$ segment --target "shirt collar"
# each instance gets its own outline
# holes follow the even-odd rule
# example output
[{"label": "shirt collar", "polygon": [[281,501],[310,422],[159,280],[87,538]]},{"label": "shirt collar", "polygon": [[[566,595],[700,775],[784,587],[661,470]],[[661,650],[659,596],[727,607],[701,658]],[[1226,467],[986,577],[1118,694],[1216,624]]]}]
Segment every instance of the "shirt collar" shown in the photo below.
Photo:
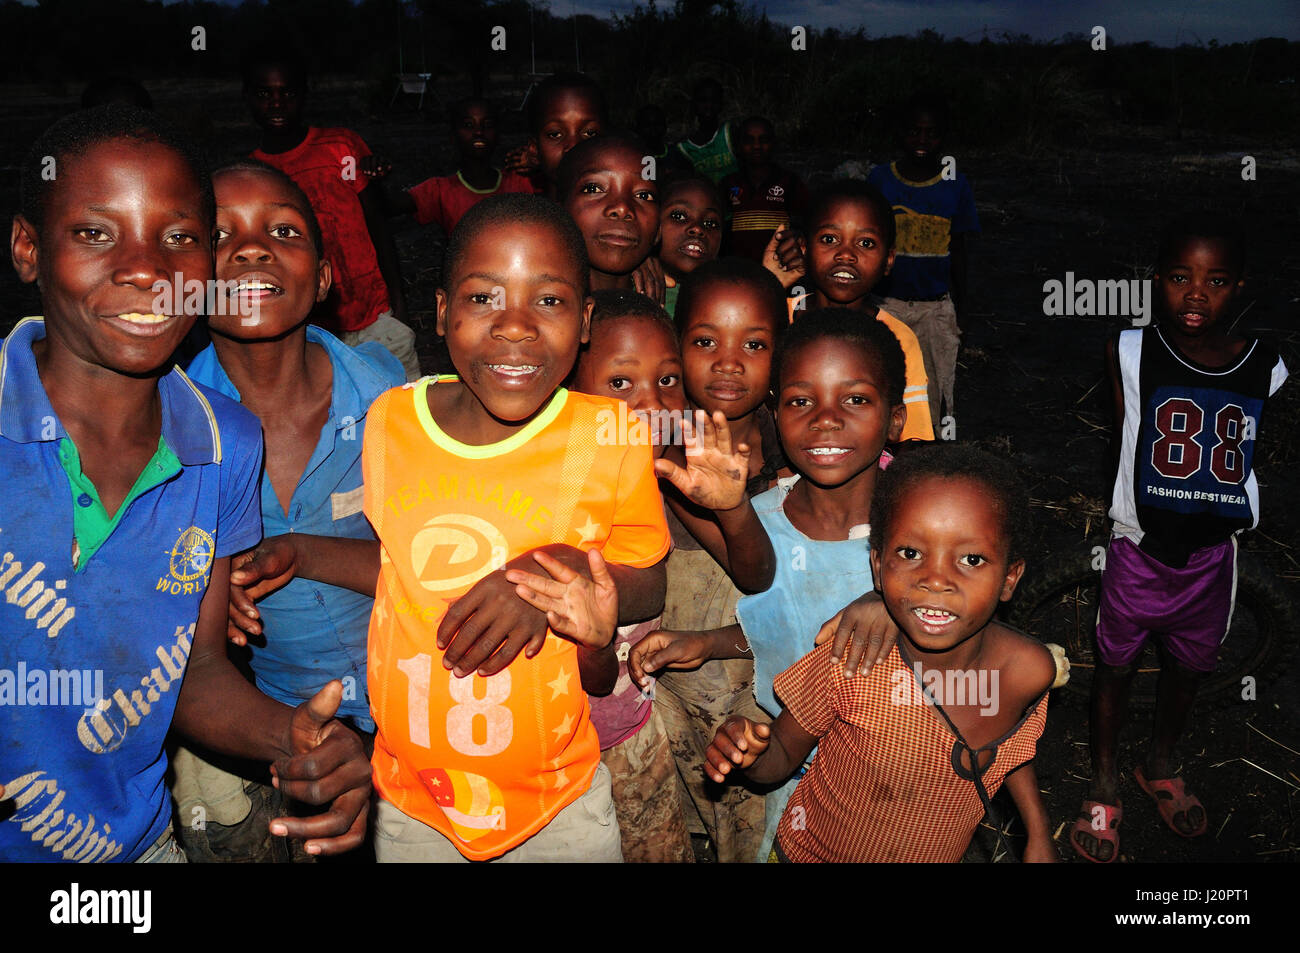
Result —
[{"label": "shirt collar", "polygon": [[[333,370],[330,416],[336,430],[342,430],[362,419],[370,405],[380,395],[392,387],[393,383],[380,374],[357,350],[345,344],[332,334],[314,325],[306,327],[307,340],[323,347],[329,356]],[[241,401],[241,396],[218,359],[215,347],[211,344],[190,363],[189,371],[195,378],[235,401]]]},{"label": "shirt collar", "polygon": [[[46,336],[44,318],[30,317],[20,322],[0,346],[0,436],[19,443],[55,442],[68,436],[50,402],[39,376],[32,345]],[[219,430],[214,412],[207,398],[195,384],[177,367],[159,379],[158,386],[162,407],[162,438],[183,466],[220,462],[222,454]]]}]

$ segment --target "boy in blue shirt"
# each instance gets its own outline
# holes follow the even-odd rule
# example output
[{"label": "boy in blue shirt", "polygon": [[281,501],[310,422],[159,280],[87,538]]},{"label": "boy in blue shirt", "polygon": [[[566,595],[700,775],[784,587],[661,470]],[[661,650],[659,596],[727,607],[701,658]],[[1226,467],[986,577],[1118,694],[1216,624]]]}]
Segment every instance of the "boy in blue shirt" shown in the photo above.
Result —
[{"label": "boy in blue shirt", "polygon": [[941,420],[941,402],[946,403],[948,414],[953,412],[956,361],[960,337],[960,318],[967,305],[967,234],[980,231],[971,185],[960,171],[950,176],[942,161],[942,145],[947,123],[945,104],[937,100],[919,96],[909,101],[902,114],[901,143],[904,153],[894,162],[874,168],[868,178],[893,206],[896,222],[895,260],[890,274],[877,291],[883,296],[882,307],[914,330],[920,345],[929,384],[930,417],[937,425]]},{"label": "boy in blue shirt", "polygon": [[29,678],[23,704],[0,704],[0,737],[6,737],[0,831],[0,855],[11,860],[180,861],[171,833],[163,739],[171,727],[218,751],[269,762],[283,794],[314,803],[334,801],[327,814],[273,820],[271,833],[308,838],[309,853],[338,853],[362,841],[370,775],[359,739],[332,716],[343,691],[335,681],[295,709],[271,700],[247,683],[225,656],[229,557],[260,537],[257,482],[262,447],[255,418],[168,366],[168,360],[193,323],[186,286],[211,287],[213,196],[196,154],[150,112],[114,105],[77,113],[56,124],[36,143],[22,170],[20,213],[15,216],[10,250],[20,278],[40,285],[46,318],[22,321],[0,347],[0,464],[11,489],[0,502],[3,547],[0,668],[59,677],[75,669],[102,673],[103,697],[46,692],[46,678]]}]

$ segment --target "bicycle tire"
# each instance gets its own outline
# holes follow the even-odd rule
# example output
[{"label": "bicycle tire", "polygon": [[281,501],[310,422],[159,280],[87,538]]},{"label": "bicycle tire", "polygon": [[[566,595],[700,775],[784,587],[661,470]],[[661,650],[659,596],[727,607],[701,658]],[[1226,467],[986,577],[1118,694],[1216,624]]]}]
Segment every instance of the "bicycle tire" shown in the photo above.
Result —
[{"label": "bicycle tire", "polygon": [[[1071,664],[1071,677],[1063,691],[1085,698],[1090,694],[1095,650],[1095,629],[1101,572],[1092,568],[1093,556],[1080,553],[1053,559],[1018,592],[1007,615],[1009,623],[1041,641],[1063,644]],[[1249,676],[1257,694],[1261,677],[1270,673],[1285,645],[1294,639],[1295,627],[1288,598],[1263,564],[1243,553],[1238,555],[1238,576],[1235,607],[1229,633],[1222,643],[1217,668],[1202,684],[1197,700],[1220,701],[1246,696]],[[1130,697],[1130,705],[1147,710],[1155,705],[1159,662],[1154,639],[1143,650]]]}]

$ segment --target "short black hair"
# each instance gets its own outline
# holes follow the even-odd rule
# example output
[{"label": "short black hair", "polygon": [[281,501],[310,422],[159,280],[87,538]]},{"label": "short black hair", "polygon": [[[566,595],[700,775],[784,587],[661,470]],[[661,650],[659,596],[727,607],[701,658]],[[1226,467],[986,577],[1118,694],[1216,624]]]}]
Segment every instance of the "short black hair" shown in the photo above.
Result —
[{"label": "short black hair", "polygon": [[80,104],[83,109],[114,103],[132,105],[142,109],[153,110],[153,100],[146,88],[139,82],[127,76],[118,74],[105,77],[90,82],[83,91]]},{"label": "short black hair", "polygon": [[869,355],[884,377],[882,389],[891,406],[903,405],[905,384],[905,356],[896,336],[885,324],[860,312],[845,308],[823,308],[806,313],[796,312],[796,319],[783,336],[776,357],[775,378],[778,388],[788,362],[797,351],[815,341],[830,338]]},{"label": "short black hair", "polygon": [[467,112],[470,107],[476,105],[482,105],[486,107],[489,114],[494,119],[499,116],[499,110],[496,104],[484,97],[478,96],[468,96],[452,102],[447,108],[447,117],[450,124],[455,125]]},{"label": "short black hair", "polygon": [[598,116],[603,124],[608,118],[605,97],[602,89],[593,79],[585,74],[576,72],[563,72],[550,75],[539,82],[528,97],[527,110],[529,132],[534,136],[539,133],[547,103],[556,94],[562,91],[576,90],[589,94],[596,105]]},{"label": "short black hair", "polygon": [[724,86],[719,80],[712,76],[703,76],[696,81],[692,87],[692,98],[696,97],[702,92],[708,89],[713,89],[721,94],[725,93]]},{"label": "short black hair", "polygon": [[290,81],[296,88],[305,90],[308,84],[309,72],[306,58],[286,37],[278,37],[255,44],[242,52],[240,60],[240,67],[242,82],[245,89],[253,85],[259,72],[270,67],[283,67],[288,74]]},{"label": "short black hair", "polygon": [[763,116],[755,114],[746,117],[738,123],[734,124],[737,134],[746,126],[753,124],[757,124],[765,126],[772,134],[775,138],[775,127],[772,121]]},{"label": "short black hair", "polygon": [[628,317],[646,318],[664,326],[668,331],[675,343],[677,339],[677,330],[672,320],[664,309],[650,298],[640,293],[623,289],[599,289],[592,292],[594,304],[591,320],[593,332],[597,325]]},{"label": "short black hair", "polygon": [[472,207],[460,220],[450,235],[445,249],[439,287],[449,291],[462,264],[462,260],[471,242],[486,228],[519,223],[543,226],[556,232],[563,246],[579,269],[579,289],[584,296],[590,292],[590,271],[584,238],[571,217],[555,202],[542,196],[523,193],[508,193],[489,196]]},{"label": "short black hair", "polygon": [[[623,147],[635,152],[639,155],[644,155],[644,147],[640,139],[621,132],[609,132],[578,143],[563,156],[555,174],[556,197],[562,204],[566,204],[572,190],[575,186],[582,163],[588,160],[590,154],[599,149]],[[659,191],[657,184],[654,190]]]},{"label": "short black hair", "polygon": [[681,284],[674,312],[674,320],[680,336],[697,306],[697,299],[710,287],[721,284],[745,286],[756,292],[764,303],[764,309],[772,319],[774,343],[777,347],[789,323],[786,293],[780,282],[765,267],[748,259],[738,258],[723,258],[702,264],[686,277]]},{"label": "short black hair", "polygon": [[1166,225],[1161,233],[1157,256],[1157,271],[1162,270],[1169,262],[1176,250],[1190,239],[1207,239],[1220,241],[1225,245],[1230,259],[1238,276],[1245,273],[1247,260],[1245,231],[1240,222],[1232,217],[1211,212],[1203,212],[1197,214],[1184,216]]},{"label": "short black hair", "polygon": [[705,190],[720,212],[724,212],[726,207],[723,196],[716,183],[707,177],[693,171],[681,171],[683,172],[670,173],[658,187],[658,192],[661,205],[668,201],[668,196],[673,192],[686,187],[697,187]]},{"label": "short black hair", "polygon": [[915,93],[906,100],[897,111],[896,120],[900,125],[923,113],[928,113],[935,121],[941,131],[946,132],[949,124],[949,107],[947,97],[937,92],[928,90]]},{"label": "short black hair", "polygon": [[[19,213],[39,231],[43,225],[45,209],[52,191],[65,179],[60,166],[67,158],[83,155],[93,147],[113,140],[126,139],[144,143],[157,143],[177,153],[194,174],[200,188],[200,211],[210,226],[215,218],[215,206],[210,178],[206,173],[207,163],[196,145],[174,126],[152,111],[117,103],[76,111],[50,126],[31,147],[20,174]],[[51,158],[55,176],[47,179],[45,173]]]},{"label": "short black hair", "polygon": [[318,257],[324,257],[324,248],[322,231],[309,198],[297,183],[287,174],[281,170],[264,162],[252,158],[235,160],[221,165],[213,170],[212,177],[214,181],[218,174],[226,172],[248,172],[264,175],[277,181],[302,206],[310,238],[316,250]]},{"label": "short black hair", "polygon": [[1009,564],[1023,559],[1032,531],[1027,488],[1011,461],[966,445],[940,441],[910,451],[895,458],[881,476],[876,486],[870,510],[870,546],[882,552],[899,499],[920,481],[931,477],[968,479],[983,486],[993,500],[1007,547]]},{"label": "short black hair", "polygon": [[839,179],[819,188],[810,199],[805,221],[808,229],[815,228],[820,218],[831,204],[847,200],[859,200],[871,204],[885,231],[886,249],[893,249],[896,238],[896,226],[894,210],[891,204],[875,186],[863,181],[852,179]]}]

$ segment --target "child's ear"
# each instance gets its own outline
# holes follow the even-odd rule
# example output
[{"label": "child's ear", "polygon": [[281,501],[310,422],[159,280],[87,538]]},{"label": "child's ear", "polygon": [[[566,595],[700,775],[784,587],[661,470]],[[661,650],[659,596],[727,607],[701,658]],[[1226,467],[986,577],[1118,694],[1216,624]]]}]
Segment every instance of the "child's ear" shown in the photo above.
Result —
[{"label": "child's ear", "polygon": [[894,406],[891,410],[891,416],[890,423],[887,435],[887,442],[892,443],[897,443],[900,439],[906,423],[907,415],[905,404],[900,404]]},{"label": "child's ear", "polygon": [[1025,570],[1025,563],[1023,559],[1014,562],[1009,566],[1000,597],[1000,601],[1008,601],[1012,596]]},{"label": "child's ear", "polygon": [[325,259],[321,259],[318,268],[318,287],[315,301],[318,303],[323,302],[327,296],[332,285],[332,267],[329,261]]},{"label": "child's ear", "polygon": [[884,273],[886,275],[890,274],[895,260],[896,250],[891,247],[888,251]]},{"label": "child's ear", "polygon": [[37,280],[39,256],[38,237],[35,228],[21,215],[15,215],[12,222],[11,241],[11,256],[14,267],[21,281],[28,284]]},{"label": "child's ear", "polygon": [[583,308],[579,340],[580,344],[586,344],[589,342],[591,317],[594,306],[594,298],[590,296],[585,298]]},{"label": "child's ear", "polygon": [[880,551],[874,547],[871,547],[869,554],[873,583],[874,591],[881,592]]},{"label": "child's ear", "polygon": [[440,288],[435,291],[436,301],[436,333],[441,337],[446,337],[447,321],[448,300],[446,292]]}]

